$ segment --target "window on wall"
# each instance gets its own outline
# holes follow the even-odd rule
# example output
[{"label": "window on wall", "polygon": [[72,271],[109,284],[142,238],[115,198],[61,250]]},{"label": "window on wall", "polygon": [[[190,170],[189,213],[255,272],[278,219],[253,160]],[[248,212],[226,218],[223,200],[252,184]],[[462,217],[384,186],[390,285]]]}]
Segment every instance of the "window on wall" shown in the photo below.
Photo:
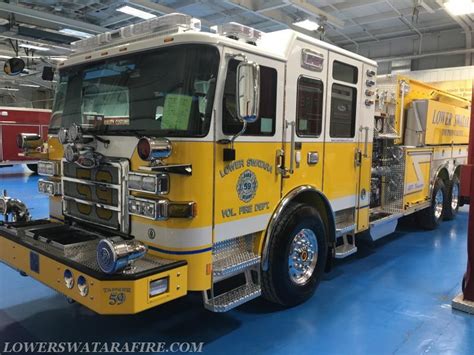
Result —
[{"label": "window on wall", "polygon": [[333,66],[333,78],[336,80],[345,82],[353,84],[356,84],[358,81],[358,68],[338,61],[334,61]]},{"label": "window on wall", "polygon": [[297,129],[296,129],[298,136],[319,137],[322,130],[322,119],[323,97],[323,83],[322,81],[305,77],[301,77],[298,79],[297,90],[297,106],[296,111]]},{"label": "window on wall", "polygon": [[330,136],[340,138],[353,138],[355,134],[356,108],[357,96],[357,91],[355,88],[339,84],[333,84],[332,89],[330,123]]},{"label": "window on wall", "polygon": [[[275,132],[276,122],[276,108],[277,86],[277,71],[273,68],[264,66],[260,66],[260,95],[259,118],[256,122],[248,124],[244,135],[257,136],[273,136]],[[242,122],[238,119],[236,111],[236,75],[237,67],[240,61],[232,59],[229,63],[224,90],[223,101],[222,105],[223,109],[222,115],[223,119],[223,133],[227,135],[233,135],[241,131],[242,127]]]}]

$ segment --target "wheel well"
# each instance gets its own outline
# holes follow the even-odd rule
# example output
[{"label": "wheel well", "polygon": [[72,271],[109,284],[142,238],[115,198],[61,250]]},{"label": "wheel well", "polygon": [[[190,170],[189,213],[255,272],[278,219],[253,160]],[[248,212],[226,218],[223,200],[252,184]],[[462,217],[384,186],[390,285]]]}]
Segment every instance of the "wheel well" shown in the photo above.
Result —
[{"label": "wheel well", "polygon": [[436,177],[436,178],[440,177],[438,178],[442,179],[446,186],[448,186],[450,179],[449,174],[446,168],[442,168],[438,173]]},{"label": "wheel well", "polygon": [[325,225],[327,232],[327,236],[329,244],[335,242],[335,235],[336,235],[334,214],[328,200],[321,194],[314,190],[310,190],[302,192],[295,197],[293,201],[307,204],[312,206],[318,210]]},{"label": "wheel well", "polygon": [[[326,197],[312,186],[306,185],[293,190],[286,195],[274,212],[266,231],[263,235],[262,246],[262,269],[267,271],[268,265],[268,248],[274,222],[278,219],[279,215],[285,212],[289,204],[295,202],[304,203],[317,209],[328,233],[326,234],[330,251],[336,240],[335,218],[330,204]],[[325,269],[328,269],[327,264]],[[329,263],[330,258],[328,260]]]}]

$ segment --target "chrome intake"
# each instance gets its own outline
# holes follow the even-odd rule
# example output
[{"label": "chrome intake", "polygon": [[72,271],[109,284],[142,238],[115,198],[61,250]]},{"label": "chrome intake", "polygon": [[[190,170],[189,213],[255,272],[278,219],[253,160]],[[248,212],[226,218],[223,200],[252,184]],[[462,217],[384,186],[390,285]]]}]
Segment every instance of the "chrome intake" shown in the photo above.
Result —
[{"label": "chrome intake", "polygon": [[5,221],[8,221],[8,217],[11,213],[13,222],[26,222],[31,220],[31,216],[27,207],[21,200],[12,198],[7,196],[7,192],[8,191],[4,190],[3,194],[0,198],[0,214],[4,216]]},{"label": "chrome intake", "polygon": [[112,274],[129,269],[133,268],[133,262],[145,255],[147,251],[147,246],[141,242],[136,240],[125,240],[120,237],[114,237],[107,239],[102,239],[97,246],[97,261],[100,268],[104,273]]}]

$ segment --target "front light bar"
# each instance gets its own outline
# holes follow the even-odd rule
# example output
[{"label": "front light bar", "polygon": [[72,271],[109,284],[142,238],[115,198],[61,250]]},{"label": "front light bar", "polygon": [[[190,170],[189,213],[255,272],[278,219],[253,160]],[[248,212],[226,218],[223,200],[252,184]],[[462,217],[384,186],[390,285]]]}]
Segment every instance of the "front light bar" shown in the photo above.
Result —
[{"label": "front light bar", "polygon": [[166,220],[170,218],[194,218],[196,215],[196,202],[174,202],[164,199],[156,200],[140,198],[133,196],[128,196],[128,210],[129,214],[155,220]]},{"label": "front light bar", "polygon": [[42,161],[38,162],[38,174],[44,176],[56,176],[60,174],[60,165],[59,161]]},{"label": "front light bar", "polygon": [[61,184],[59,182],[49,181],[43,179],[39,179],[38,182],[38,192],[46,194],[50,196],[57,196],[62,194]]}]

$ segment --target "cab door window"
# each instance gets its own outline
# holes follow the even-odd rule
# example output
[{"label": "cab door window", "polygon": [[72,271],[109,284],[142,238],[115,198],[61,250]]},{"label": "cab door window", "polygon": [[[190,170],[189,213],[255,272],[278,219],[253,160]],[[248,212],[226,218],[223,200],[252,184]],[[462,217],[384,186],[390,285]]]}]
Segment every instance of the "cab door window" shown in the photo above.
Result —
[{"label": "cab door window", "polygon": [[[330,128],[330,137],[337,138],[353,138],[355,135],[356,115],[357,101],[357,90],[354,86],[346,85],[342,83],[333,83],[331,90]],[[350,84],[356,84],[358,81],[358,68],[338,61],[334,61],[333,66],[333,79],[337,81],[344,82]]]},{"label": "cab door window", "polygon": [[[255,136],[273,136],[275,132],[276,122],[276,107],[277,85],[277,73],[276,69],[260,65],[260,102],[258,119],[256,122],[248,124],[244,135]],[[241,131],[242,127],[242,122],[238,119],[236,111],[236,73],[237,67],[240,61],[233,59],[229,61],[223,96],[222,109],[223,124],[222,128],[225,135],[234,135]]]},{"label": "cab door window", "polygon": [[297,105],[296,120],[297,122],[296,131],[299,137],[319,137],[322,130],[323,89],[323,81],[301,76],[298,80],[297,89]]}]

